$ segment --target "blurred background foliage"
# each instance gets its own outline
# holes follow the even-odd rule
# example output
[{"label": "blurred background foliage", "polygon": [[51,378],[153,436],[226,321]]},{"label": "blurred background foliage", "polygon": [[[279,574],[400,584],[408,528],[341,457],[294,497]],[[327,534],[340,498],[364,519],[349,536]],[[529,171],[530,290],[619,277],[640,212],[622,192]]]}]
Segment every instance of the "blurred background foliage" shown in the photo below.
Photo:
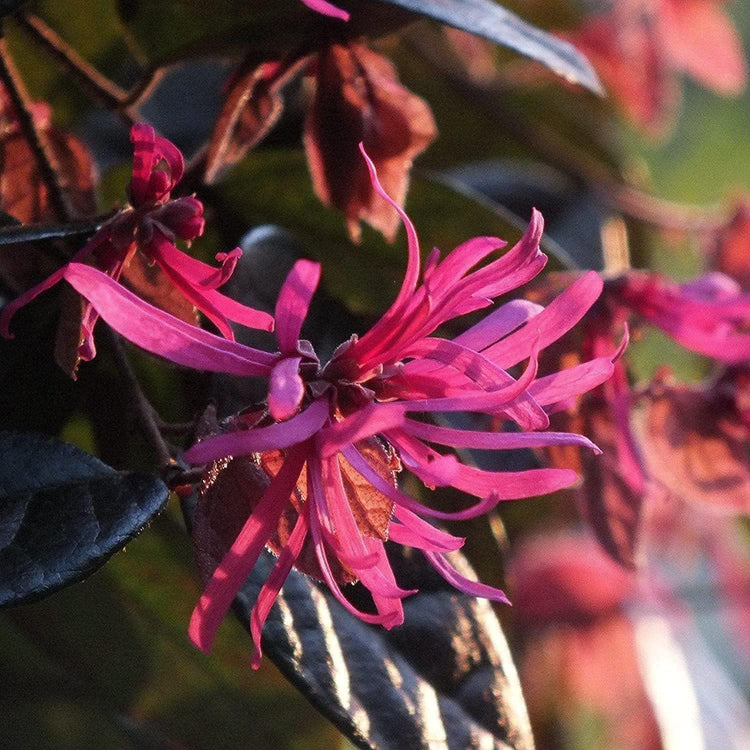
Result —
[{"label": "blurred background foliage", "polygon": [[[37,603],[0,614],[0,745],[10,748],[327,748],[350,746],[280,675],[267,659],[258,673],[250,671],[248,637],[236,621],[227,621],[209,658],[190,646],[184,629],[200,589],[176,502],[93,578]],[[424,45],[443,43],[440,28],[425,22],[377,41],[377,48],[395,61],[403,84],[430,102],[441,135],[417,162],[406,204],[426,250],[435,245],[446,251],[468,237],[486,234],[517,240],[535,200],[551,221],[547,250],[554,266],[602,267],[601,228],[616,213],[535,146],[548,130],[570,147],[573,162],[579,153],[663,198],[701,204],[719,203],[750,189],[750,94],[726,100],[686,80],[673,132],[654,141],[623,121],[607,102],[552,78],[536,88],[507,84],[490,102],[446,79],[425,55]],[[292,232],[305,255],[323,262],[323,289],[329,305],[361,330],[386,306],[396,290],[405,261],[403,230],[392,246],[366,226],[360,246],[352,245],[341,216],[316,200],[300,145],[302,91],[298,86],[288,93],[287,112],[266,142],[199,197],[206,199],[210,232],[196,244],[206,257],[236,245],[247,231],[260,224],[277,224]],[[125,87],[135,82],[142,65],[171,57],[187,43],[206,39],[206,2],[119,3],[130,23],[123,24],[115,0],[44,0],[31,6],[93,65]],[[51,336],[37,336],[37,361],[27,352],[3,363],[3,379],[21,378],[29,401],[4,411],[3,427],[20,423],[51,432],[120,466],[148,463],[123,403],[82,370],[76,397],[69,384],[49,372]],[[91,148],[101,171],[100,208],[122,201],[131,158],[126,127],[97,105],[9,19],[5,35],[33,98],[50,103],[56,125],[73,129]],[[219,84],[237,43],[255,29],[284,31],[271,9],[259,23],[252,9],[243,18],[224,11],[224,3],[210,16],[224,47],[213,38],[201,51],[215,54],[179,62],[147,101],[149,118],[188,152],[208,136],[220,103]],[[690,277],[705,264],[697,239],[655,230],[630,217],[625,220],[632,259],[679,279]],[[705,362],[654,331],[632,346],[627,358],[637,376],[645,379],[667,359],[681,379],[694,380],[706,375]],[[182,382],[149,357],[137,356],[136,365],[156,406],[168,419],[178,419],[196,407],[189,393],[201,384]],[[577,514],[569,496],[507,504],[500,512],[512,540],[533,528],[567,524]],[[502,586],[502,562],[495,536],[482,519],[460,529],[471,539],[466,549],[483,581]],[[570,722],[569,748],[606,748],[600,717],[583,707]],[[517,11],[542,27],[556,29],[575,21],[575,13],[553,2],[513,3]],[[493,160],[494,201],[466,188],[466,165]],[[110,446],[92,424],[88,409],[105,404],[122,444]],[[746,43],[750,38],[750,5],[738,1],[728,8]],[[496,49],[496,60],[523,69],[518,56]],[[325,337],[325,315],[319,315],[311,336]],[[513,618],[504,609],[500,613],[513,638]],[[34,328],[27,311],[19,315],[19,325]],[[263,36],[257,44],[272,46],[277,40]],[[106,350],[96,366],[106,371]]]}]

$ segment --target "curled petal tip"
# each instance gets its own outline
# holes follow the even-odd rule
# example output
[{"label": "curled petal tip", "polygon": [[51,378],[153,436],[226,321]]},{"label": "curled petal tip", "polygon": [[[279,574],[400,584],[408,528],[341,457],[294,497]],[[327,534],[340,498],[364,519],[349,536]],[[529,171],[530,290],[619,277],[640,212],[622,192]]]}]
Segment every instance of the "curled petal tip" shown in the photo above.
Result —
[{"label": "curled petal tip", "polygon": [[612,356],[612,360],[613,364],[622,358],[630,340],[630,335],[628,323],[624,323],[624,331],[622,340],[617,349]]}]

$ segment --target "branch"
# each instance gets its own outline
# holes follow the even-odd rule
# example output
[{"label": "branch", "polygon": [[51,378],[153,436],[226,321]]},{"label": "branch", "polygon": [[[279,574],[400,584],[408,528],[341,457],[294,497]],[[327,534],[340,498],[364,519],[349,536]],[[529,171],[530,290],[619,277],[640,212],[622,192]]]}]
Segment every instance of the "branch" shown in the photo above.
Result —
[{"label": "branch", "polygon": [[31,101],[8,50],[7,43],[0,29],[0,80],[6,89],[17,118],[20,129],[33,154],[42,179],[46,187],[53,210],[60,221],[69,221],[72,215],[59,178],[60,166],[54,154],[44,131],[35,124],[31,112]]},{"label": "branch", "polygon": [[416,34],[408,34],[407,38],[414,51],[429,64],[440,72],[442,78],[461,96],[479,106],[486,115],[499,123],[522,146],[531,148],[547,162],[593,190],[603,204],[627,216],[663,229],[710,233],[718,231],[726,225],[729,216],[719,206],[692,206],[659,198],[615,178],[583,150],[573,145],[553,129],[530,118],[518,109],[507,105],[506,84],[478,83],[460,72],[445,56],[441,56],[437,48],[427,44]]},{"label": "branch", "polygon": [[155,410],[145,395],[134,372],[122,345],[120,338],[110,327],[104,326],[108,334],[108,338],[111,345],[117,367],[137,416],[142,433],[155,453],[160,470],[164,472],[177,468],[177,462],[173,459],[171,449],[163,438],[156,420]]}]

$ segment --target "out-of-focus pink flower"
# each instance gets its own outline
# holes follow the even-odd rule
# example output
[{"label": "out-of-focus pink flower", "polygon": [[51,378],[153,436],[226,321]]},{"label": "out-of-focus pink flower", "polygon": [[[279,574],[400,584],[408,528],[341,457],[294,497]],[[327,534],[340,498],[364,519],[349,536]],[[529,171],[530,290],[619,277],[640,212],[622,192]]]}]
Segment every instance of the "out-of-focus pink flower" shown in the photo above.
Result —
[{"label": "out-of-focus pink flower", "polygon": [[[234,338],[228,321],[233,320],[249,327],[272,330],[273,321],[270,315],[243,306],[217,291],[230,277],[241,254],[240,248],[217,255],[220,267],[210,266],[180,251],[175,244],[177,238],[189,242],[202,234],[204,228],[203,205],[194,197],[172,198],[171,193],[182,177],[185,163],[181,153],[170,141],[156,136],[152,126],[137,123],[131,130],[131,140],[134,145],[133,171],[129,189],[130,205],[103,224],[91,239],[70,261],[78,263],[90,259],[113,279],[118,280],[136,252],[141,252],[149,264],[156,263],[182,295],[205,314],[227,338]],[[62,280],[66,268],[62,268],[6,306],[0,313],[0,334],[10,338],[9,326],[12,318],[19,309]],[[95,355],[93,331],[98,316],[92,305],[87,305],[82,316],[82,342],[79,348],[80,359],[89,360]]]},{"label": "out-of-focus pink flower", "polygon": [[[536,210],[522,239],[502,257],[492,257],[506,243],[494,237],[475,237],[456,248],[441,261],[438,250],[429,253],[420,283],[420,252],[416,232],[408,217],[380,186],[373,163],[365,155],[375,190],[399,212],[408,234],[408,262],[403,284],[392,306],[365,335],[346,340],[322,368],[310,344],[298,338],[321,273],[318,263],[298,260],[281,289],[274,314],[278,352],[272,354],[218,338],[146,305],[101,272],[79,264],[70,264],[64,276],[113,328],[142,348],[190,368],[269,378],[266,413],[236,417],[229,431],[203,439],[185,453],[187,460],[199,464],[252,455],[260,466],[274,451],[276,467],[241,531],[208,582],[190,623],[190,637],[199,648],[208,650],[231,603],[267,543],[275,537],[283,515],[286,531],[276,567],[260,592],[250,620],[259,664],[261,628],[284,580],[304,550],[312,545],[320,574],[340,603],[357,618],[389,628],[403,622],[402,598],[413,592],[399,588],[385,554],[385,539],[421,549],[431,565],[455,587],[469,594],[507,601],[503,592],[461,576],[445,557],[464,541],[435,528],[419,516],[458,520],[477,517],[504,500],[550,493],[575,481],[576,473],[568,469],[538,469],[516,472],[490,472],[463,464],[453,452],[441,453],[430,446],[495,450],[570,444],[598,449],[581,434],[529,432],[549,425],[545,408],[598,385],[613,373],[612,353],[560,372],[537,378],[537,353],[574,326],[599,295],[603,283],[595,272],[582,277],[545,308],[522,300],[510,300],[453,340],[430,335],[447,320],[491,306],[493,300],[534,278],[547,263],[539,248],[544,222]],[[478,502],[456,513],[434,511],[398,489],[389,464],[408,469],[427,486],[451,486],[477,498]],[[407,415],[462,411],[482,413],[515,420],[522,432],[498,433],[441,427]],[[354,473],[385,518],[385,531],[361,527],[350,493]],[[348,580],[359,579],[371,593],[376,613],[359,611],[345,597],[332,568],[344,569]],[[529,363],[517,379],[507,371],[525,360]],[[294,500],[303,485],[304,502]]]},{"label": "out-of-focus pink flower", "polygon": [[564,733],[586,717],[593,718],[602,732],[597,745],[634,750],[661,750],[659,730],[639,673],[637,647],[632,624],[626,616],[626,606],[635,598],[636,577],[613,562],[589,536],[569,533],[541,536],[522,545],[509,561],[508,575],[514,587],[514,609],[523,643],[519,666],[524,693],[540,747],[556,747],[563,743],[556,737],[544,738],[544,727],[550,724]]},{"label": "out-of-focus pink flower", "polygon": [[709,273],[688,283],[678,284],[659,274],[647,272],[630,272],[614,282],[612,290],[622,304],[653,325],[659,328],[686,348],[728,364],[736,364],[750,359],[750,294],[744,294],[736,281],[719,272]]},{"label": "out-of-focus pink flower", "polygon": [[640,126],[656,132],[662,130],[680,96],[675,74],[684,73],[720,94],[737,95],[745,88],[747,81],[747,68],[740,39],[723,6],[723,0],[622,0],[609,5],[606,11],[592,16],[578,29],[563,35],[589,57],[609,90],[629,118]]},{"label": "out-of-focus pink flower", "polygon": [[349,13],[324,0],[301,0],[301,2],[309,8],[319,13],[345,21],[349,21]]},{"label": "out-of-focus pink flower", "polygon": [[642,565],[636,573],[627,573],[604,555],[590,537],[574,532],[540,535],[521,544],[508,561],[508,577],[514,587],[514,610],[522,644],[519,666],[524,692],[540,747],[570,746],[558,737],[544,738],[544,727],[553,726],[564,735],[587,718],[599,731],[597,746],[639,749],[681,746],[680,737],[723,747],[742,746],[750,724],[750,710],[741,688],[748,676],[748,625],[750,583],[746,543],[726,518],[692,512],[674,497],[653,497],[644,520]]}]

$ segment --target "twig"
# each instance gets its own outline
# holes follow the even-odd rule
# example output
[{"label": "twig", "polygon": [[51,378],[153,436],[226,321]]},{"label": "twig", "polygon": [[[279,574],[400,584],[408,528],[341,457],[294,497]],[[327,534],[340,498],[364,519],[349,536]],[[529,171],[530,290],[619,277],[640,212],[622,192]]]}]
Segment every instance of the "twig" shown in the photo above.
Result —
[{"label": "twig", "polygon": [[139,421],[142,432],[156,454],[158,465],[162,471],[177,468],[177,464],[172,455],[172,451],[162,436],[156,421],[155,411],[143,392],[132,368],[118,335],[111,328],[106,327],[118,370],[122,378]]},{"label": "twig", "polygon": [[77,222],[73,222],[63,225],[44,225],[40,224],[24,225],[13,225],[0,227],[0,247],[31,242],[37,242],[85,237],[97,231],[110,215]]},{"label": "twig", "polygon": [[59,61],[63,64],[73,76],[109,109],[117,109],[127,100],[127,93],[113,82],[98,71],[41,19],[30,13],[20,13],[15,17],[19,24],[24,29]]},{"label": "twig", "polygon": [[606,169],[591,159],[587,153],[573,145],[554,130],[528,117],[521,111],[506,104],[507,97],[490,85],[477,83],[448,64],[445,58],[440,56],[435,48],[424,44],[418,34],[410,34],[408,40],[415,52],[440,72],[442,78],[459,94],[481,108],[491,119],[501,123],[505,131],[521,145],[532,148],[548,163],[556,167],[594,191],[601,202],[613,209],[632,218],[661,228],[689,232],[715,232],[725,226],[728,216],[719,206],[691,206],[655,197],[631,185],[626,184],[611,176]]},{"label": "twig", "polygon": [[7,43],[0,28],[0,79],[6,90],[15,112],[20,129],[33,154],[42,179],[47,189],[50,202],[59,221],[68,222],[72,215],[59,178],[60,166],[42,129],[37,127],[30,110],[31,100],[9,53]]}]

